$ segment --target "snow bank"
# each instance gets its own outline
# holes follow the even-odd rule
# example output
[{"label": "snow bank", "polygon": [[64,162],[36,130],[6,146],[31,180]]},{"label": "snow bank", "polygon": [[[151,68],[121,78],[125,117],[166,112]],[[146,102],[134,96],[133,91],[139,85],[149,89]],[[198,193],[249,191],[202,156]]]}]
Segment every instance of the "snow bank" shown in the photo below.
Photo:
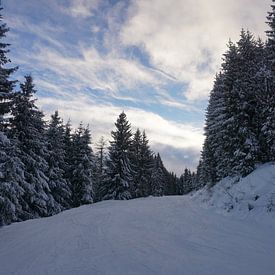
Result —
[{"label": "snow bank", "polygon": [[275,218],[275,164],[268,163],[259,167],[254,172],[243,178],[232,178],[228,177],[220,181],[213,187],[211,189],[205,188],[193,194],[194,200],[202,202],[204,206],[213,208],[220,212],[227,213],[241,217],[252,217],[258,220]]}]

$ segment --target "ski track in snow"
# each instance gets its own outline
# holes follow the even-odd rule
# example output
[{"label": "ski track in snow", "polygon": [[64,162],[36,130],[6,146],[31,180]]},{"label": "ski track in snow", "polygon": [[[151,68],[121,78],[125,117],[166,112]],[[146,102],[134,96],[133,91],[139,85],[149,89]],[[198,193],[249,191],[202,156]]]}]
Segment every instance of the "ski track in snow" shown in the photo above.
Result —
[{"label": "ski track in snow", "polygon": [[235,217],[226,217],[211,210],[202,208],[188,196],[172,196],[174,197],[145,198],[128,201],[106,201],[69,210],[52,217],[23,222],[0,228],[0,275],[15,274],[145,274],[261,274],[266,275],[275,273],[275,222],[261,223],[250,219],[239,219]]}]

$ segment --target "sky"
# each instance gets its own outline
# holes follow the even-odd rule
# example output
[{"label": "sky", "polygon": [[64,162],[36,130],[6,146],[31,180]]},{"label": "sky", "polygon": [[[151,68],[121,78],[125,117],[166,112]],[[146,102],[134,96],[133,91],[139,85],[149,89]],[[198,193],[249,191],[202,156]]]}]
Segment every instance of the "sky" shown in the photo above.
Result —
[{"label": "sky", "polygon": [[229,39],[236,43],[242,28],[251,30],[255,36],[265,39],[266,17],[271,1],[263,0],[102,0],[2,0],[4,20],[10,29],[6,40],[11,43],[9,56],[13,64],[20,66],[15,77],[21,81],[26,74],[32,74],[37,91],[38,105],[48,117],[57,109],[65,122],[70,119],[75,128],[81,122],[90,125],[94,147],[102,135],[108,140],[116,119],[121,112],[125,112],[134,130],[138,128],[146,131],[152,150],[160,153],[167,168],[180,175],[186,166],[193,169],[197,166],[204,138],[203,129],[206,107],[215,74],[219,71],[223,56]]}]

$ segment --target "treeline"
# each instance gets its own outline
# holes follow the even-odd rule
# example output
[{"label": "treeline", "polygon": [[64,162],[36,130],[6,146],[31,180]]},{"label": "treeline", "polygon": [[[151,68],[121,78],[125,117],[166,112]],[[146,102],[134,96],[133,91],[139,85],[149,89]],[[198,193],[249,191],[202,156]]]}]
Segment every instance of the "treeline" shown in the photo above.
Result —
[{"label": "treeline", "polygon": [[51,117],[50,121],[46,122],[43,114],[37,107],[34,97],[36,90],[31,75],[25,76],[25,81],[18,86],[18,82],[10,79],[18,67],[7,67],[10,62],[7,56],[9,44],[2,41],[8,30],[1,17],[0,34],[1,41],[0,46],[0,225],[40,217],[50,216],[66,209],[107,199],[130,199],[139,197],[184,194],[192,190],[191,185],[196,176],[186,169],[184,174],[180,179],[173,173],[168,172],[164,166],[159,154],[154,154],[150,148],[146,133],[137,129],[134,135],[124,112],[120,114],[115,124],[115,130],[111,132],[112,140],[109,147],[102,138],[97,145],[94,152],[91,146],[91,134],[89,128],[80,124],[76,130],[72,129],[70,122],[64,124],[57,111]]},{"label": "treeline", "polygon": [[250,32],[242,30],[239,41],[235,44],[230,41],[228,45],[228,49],[224,56],[221,71],[216,76],[213,89],[211,92],[206,116],[205,137],[201,160],[197,171],[200,185],[206,185],[211,186],[221,179],[228,176],[245,176],[254,170],[257,165],[275,160],[275,6],[272,4],[272,11],[268,13],[267,19],[267,23],[270,28],[267,32],[267,41],[263,42],[260,38],[256,40]]}]

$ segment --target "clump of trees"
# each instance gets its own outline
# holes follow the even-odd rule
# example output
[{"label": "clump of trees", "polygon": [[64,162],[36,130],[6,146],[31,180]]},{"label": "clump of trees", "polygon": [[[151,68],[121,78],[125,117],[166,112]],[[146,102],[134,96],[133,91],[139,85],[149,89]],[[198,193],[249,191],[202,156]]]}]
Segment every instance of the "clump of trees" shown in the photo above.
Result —
[{"label": "clump of trees", "polygon": [[267,23],[270,28],[267,32],[267,41],[264,42],[260,39],[255,39],[251,32],[243,30],[241,32],[239,41],[236,43],[229,41],[227,51],[224,55],[221,70],[216,76],[213,88],[211,92],[206,115],[205,138],[201,158],[201,162],[198,168],[198,185],[202,186],[206,184],[211,187],[222,178],[229,176],[245,176],[252,172],[258,164],[275,161],[275,5],[272,5],[267,17]]},{"label": "clump of trees", "polygon": [[31,75],[25,76],[25,81],[16,87],[17,81],[11,80],[12,75],[18,68],[9,66],[10,61],[7,56],[9,44],[2,42],[8,30],[0,17],[0,24],[0,162],[0,225],[40,217],[50,216],[66,209],[107,199],[118,199],[122,200],[150,196],[160,196],[174,194],[180,194],[184,192],[184,182],[166,170],[159,154],[155,155],[150,148],[148,139],[145,132],[138,129],[134,133],[124,111],[120,114],[115,124],[115,130],[111,132],[112,139],[109,147],[103,138],[97,143],[95,153],[91,146],[91,135],[89,127],[80,124],[78,128],[73,130],[69,121],[65,125],[57,110],[51,117],[50,121],[45,121],[43,112],[37,108],[35,99],[36,89]]}]

